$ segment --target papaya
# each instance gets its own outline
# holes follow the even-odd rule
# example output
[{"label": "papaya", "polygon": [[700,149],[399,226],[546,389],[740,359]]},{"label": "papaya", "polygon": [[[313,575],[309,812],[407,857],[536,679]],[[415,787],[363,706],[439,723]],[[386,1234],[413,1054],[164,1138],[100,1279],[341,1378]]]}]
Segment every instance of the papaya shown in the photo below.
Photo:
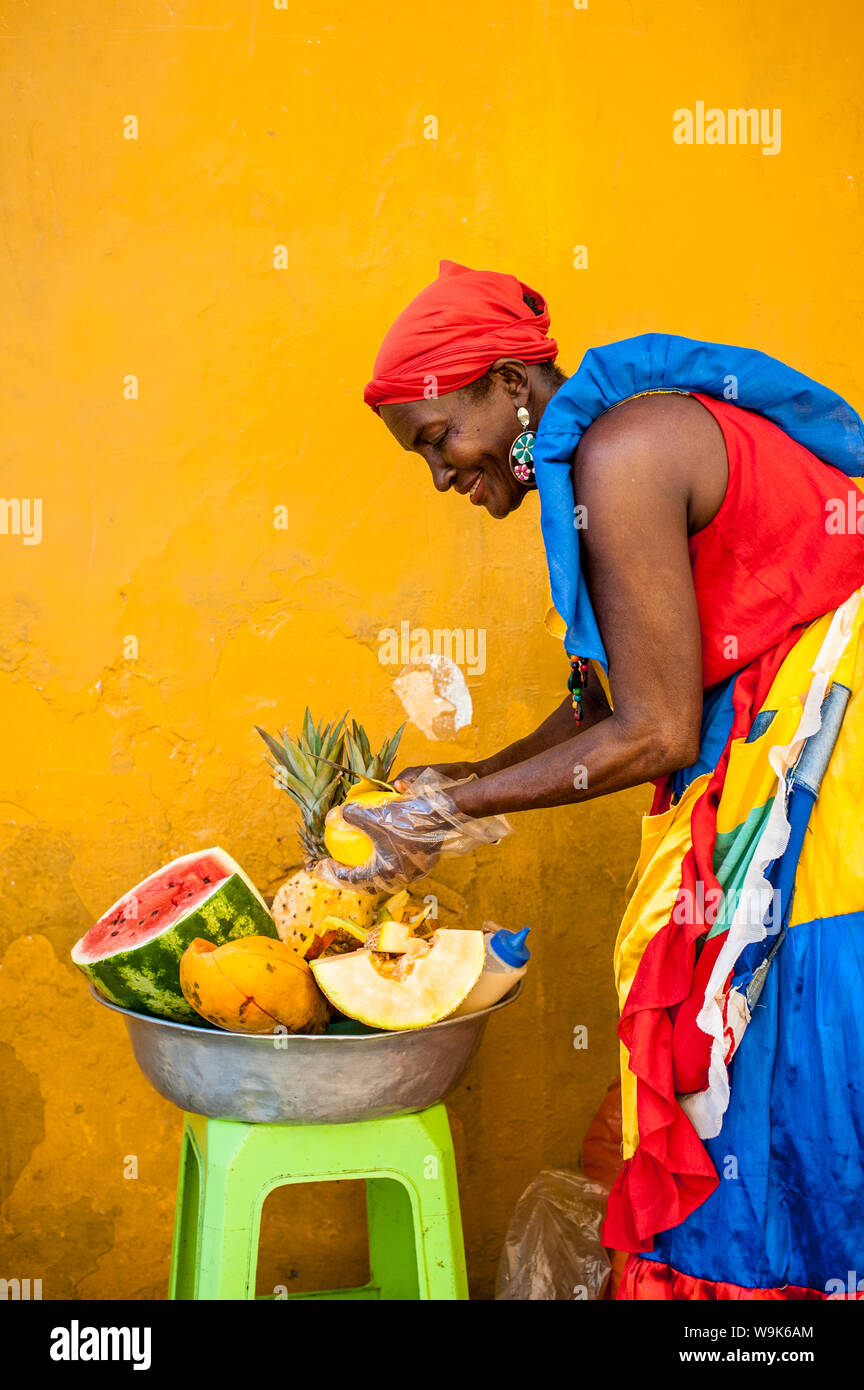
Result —
[{"label": "papaya", "polygon": [[316,984],[308,964],[293,948],[280,941],[262,936],[244,937],[220,946],[196,937],[180,959],[180,984],[185,999],[199,1015],[215,1026],[234,1032],[268,1034],[285,1029],[292,1033],[318,1034],[326,1030],[330,1014],[328,1003]]}]

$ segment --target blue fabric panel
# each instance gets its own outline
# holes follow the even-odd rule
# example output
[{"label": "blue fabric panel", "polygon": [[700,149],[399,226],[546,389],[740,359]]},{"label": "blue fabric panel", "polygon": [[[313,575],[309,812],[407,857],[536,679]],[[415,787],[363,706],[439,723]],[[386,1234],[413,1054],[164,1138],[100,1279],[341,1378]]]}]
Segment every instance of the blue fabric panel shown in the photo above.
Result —
[{"label": "blue fabric panel", "polygon": [[860,911],[790,927],[773,962],[751,1023],[731,1064],[731,1101],[720,1137],[705,1144],[721,1179],[717,1191],[679,1227],[658,1237],[653,1257],[687,1274],[757,1288],[790,1284],[822,1290],[830,1279],[846,1280],[849,1269],[864,1279],[864,1079],[860,1063],[864,1047],[864,912]]},{"label": "blue fabric panel", "polygon": [[733,986],[743,991],[750,982],[755,972],[775,947],[780,930],[789,920],[799,859],[811,813],[816,799],[810,790],[803,786],[792,786],[788,796],[787,813],[790,825],[790,834],[786,849],[780,859],[773,861],[766,871],[766,876],[772,885],[774,893],[768,925],[770,929],[765,940],[752,943],[744,949],[738,959],[732,981]]},{"label": "blue fabric panel", "polygon": [[749,743],[755,742],[766,732],[776,715],[776,710],[761,710],[754,718],[749,732],[745,741]]}]

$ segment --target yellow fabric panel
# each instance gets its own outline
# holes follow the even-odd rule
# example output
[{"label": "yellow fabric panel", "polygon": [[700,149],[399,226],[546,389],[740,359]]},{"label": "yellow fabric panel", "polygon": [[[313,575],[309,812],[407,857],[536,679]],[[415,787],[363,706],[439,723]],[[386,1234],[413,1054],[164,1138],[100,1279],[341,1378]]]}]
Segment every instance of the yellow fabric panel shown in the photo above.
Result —
[{"label": "yellow fabric panel", "polygon": [[802,633],[798,641],[783,662],[762,705],[762,710],[776,710],[777,714],[764,735],[750,743],[741,738],[733,744],[717,816],[717,833],[729,833],[742,823],[753,808],[765,805],[777,791],[777,778],[765,755],[766,748],[791,741],[798,726],[808,690],[813,678],[812,669],[833,617],[833,611],[813,621]]},{"label": "yellow fabric panel", "polygon": [[852,692],[834,750],[823,780],[819,797],[814,807],[799,861],[790,925],[864,910],[864,850],[861,821],[864,804],[864,638],[861,627],[863,612],[859,610],[856,625],[843,658],[836,669],[834,679],[850,688]]},{"label": "yellow fabric panel", "polygon": [[638,1146],[637,1077],[629,1070],[629,1053],[623,1042],[619,1043],[622,1105],[622,1155],[625,1160],[633,1156]]},{"label": "yellow fabric panel", "polygon": [[[660,814],[643,816],[640,852],[635,872],[628,886],[628,902],[618,933],[615,949],[615,976],[620,1008],[624,1006],[634,974],[648,941],[668,921],[680,886],[682,861],[690,842],[690,823],[693,807],[711,778],[707,772],[691,783],[678,803]],[[650,877],[645,872],[650,864]]]},{"label": "yellow fabric panel", "polygon": [[[777,743],[787,743],[792,739],[798,726],[803,706],[798,695],[789,696],[763,735],[749,744],[742,738],[733,743],[717,814],[717,833],[722,834],[734,831],[754,808],[764,806],[776,794],[778,777],[771,767],[766,756],[766,749]],[[766,700],[765,709],[773,708]]]},{"label": "yellow fabric panel", "polygon": [[[668,923],[681,883],[681,863],[690,844],[690,823],[693,807],[709,781],[710,774],[705,774],[690,784],[679,803],[660,814],[643,818],[640,854],[636,869],[628,887],[629,899],[619,931],[615,949],[615,977],[620,1009],[622,1011],[647,944]],[[631,1156],[638,1144],[638,1126],[636,1104],[636,1078],[629,1070],[627,1049],[622,1046],[621,1056],[623,1141],[625,1158]],[[646,876],[645,872],[650,863],[651,873]]]},{"label": "yellow fabric panel", "polygon": [[802,702],[802,707],[813,678],[811,668],[818,655],[834,616],[834,609],[809,623],[802,632],[796,644],[786,657],[779,670],[763,705],[763,709],[776,709],[792,694],[798,694]]}]

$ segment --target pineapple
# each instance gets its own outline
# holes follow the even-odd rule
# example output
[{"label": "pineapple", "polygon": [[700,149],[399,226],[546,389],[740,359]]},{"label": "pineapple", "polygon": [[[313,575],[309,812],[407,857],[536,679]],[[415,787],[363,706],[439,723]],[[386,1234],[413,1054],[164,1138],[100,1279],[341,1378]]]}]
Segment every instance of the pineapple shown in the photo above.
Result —
[{"label": "pineapple", "polygon": [[373,923],[378,894],[348,887],[338,887],[323,880],[312,867],[298,867],[281,886],[274,897],[271,910],[279,938],[310,960],[339,944],[357,950],[363,942],[353,939],[348,943],[346,934],[333,931],[327,919],[338,917],[352,923],[365,934]]},{"label": "pineapple", "polygon": [[350,730],[346,729],[346,715],[336,723],[315,724],[307,707],[299,736],[293,740],[283,731],[280,740],[257,728],[272,756],[272,764],[280,784],[299,807],[301,818],[300,839],[304,855],[304,866],[293,871],[274,897],[272,911],[279,937],[310,959],[321,953],[347,948],[356,950],[359,942],[351,936],[350,945],[329,927],[322,933],[326,917],[339,917],[365,931],[371,927],[379,894],[359,889],[332,885],[316,874],[315,864],[327,855],[324,840],[325,818],[329,811],[343,801],[354,779],[331,764],[339,764],[361,775],[384,781],[391,770],[402,731],[385,742],[379,754],[373,754],[365,731],[354,719]]}]

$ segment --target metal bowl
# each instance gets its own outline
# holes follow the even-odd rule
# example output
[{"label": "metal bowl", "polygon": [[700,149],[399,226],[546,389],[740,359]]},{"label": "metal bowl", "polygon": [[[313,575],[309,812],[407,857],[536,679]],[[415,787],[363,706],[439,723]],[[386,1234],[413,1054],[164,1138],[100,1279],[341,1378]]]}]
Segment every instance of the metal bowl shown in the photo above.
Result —
[{"label": "metal bowl", "polygon": [[383,1032],[348,1022],[333,1025],[324,1035],[247,1035],[172,1022],[137,1013],[112,1004],[90,986],[95,1001],[123,1016],[137,1061],[145,1076],[162,1096],[185,1110],[212,1117],[259,1123],[304,1124],[346,1123],[421,1110],[445,1098],[462,1079],[481,1040],[490,1016],[518,998],[523,986],[522,979],[504,999],[490,1008],[411,1031]]}]

